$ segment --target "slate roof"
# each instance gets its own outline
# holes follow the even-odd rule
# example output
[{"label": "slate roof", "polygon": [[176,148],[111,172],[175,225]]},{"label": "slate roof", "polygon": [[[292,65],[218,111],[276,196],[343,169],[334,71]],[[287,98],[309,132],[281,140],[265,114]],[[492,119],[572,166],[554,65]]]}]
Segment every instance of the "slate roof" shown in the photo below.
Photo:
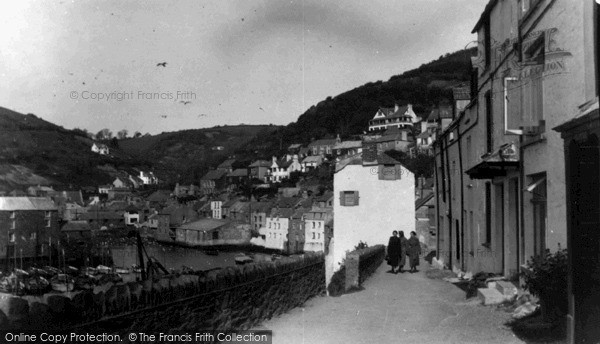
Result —
[{"label": "slate roof", "polygon": [[211,231],[227,225],[229,221],[218,219],[210,219],[202,219],[187,223],[183,224],[176,229],[190,230],[205,231]]},{"label": "slate roof", "polygon": [[341,141],[343,142],[336,143],[336,145],[332,148],[335,149],[347,149],[358,148],[362,147],[362,141]]},{"label": "slate roof", "polygon": [[32,210],[45,210],[43,211],[57,210],[57,207],[51,199],[44,197],[0,197],[0,211],[9,211]]},{"label": "slate roof", "polygon": [[233,177],[247,177],[248,175],[248,170],[244,168],[240,168],[242,169],[236,169],[230,173],[229,174],[228,176]]},{"label": "slate roof", "polygon": [[264,160],[257,160],[253,162],[249,167],[271,167],[271,162]]},{"label": "slate roof", "polygon": [[288,150],[291,150],[301,148],[302,144],[291,144],[288,148]]},{"label": "slate roof", "polygon": [[428,120],[432,121],[433,120],[443,119],[445,118],[452,119],[453,115],[452,113],[452,109],[450,106],[446,105],[447,106],[440,106],[432,110],[427,119]]},{"label": "slate roof", "polygon": [[[410,118],[412,117],[408,114],[405,113],[408,111],[408,105],[404,105],[406,106],[399,106],[398,111],[394,111],[394,108],[380,108],[379,111],[381,111],[384,115],[386,119],[401,118]],[[373,118],[373,120],[376,119],[381,119],[379,118]]]},{"label": "slate roof", "polygon": [[219,164],[217,168],[231,168],[236,161],[235,159],[228,159]]},{"label": "slate roof", "polygon": [[297,206],[302,200],[302,198],[298,197],[280,197],[276,202],[277,206],[281,208],[291,208]]},{"label": "slate roof", "polygon": [[252,211],[252,212],[263,213],[268,213],[270,209],[271,209],[273,204],[270,202],[252,202],[250,206]]},{"label": "slate roof", "polygon": [[106,220],[113,219],[124,219],[124,217],[123,213],[118,212],[106,211],[97,211],[89,212],[80,214],[80,219],[85,220],[94,220],[98,219],[103,220],[108,219]]},{"label": "slate roof", "polygon": [[332,146],[336,144],[337,140],[335,139],[319,139],[321,140],[316,140],[311,142],[308,146],[310,148],[320,146]]},{"label": "slate roof", "polygon": [[315,155],[317,156],[308,156],[304,159],[303,159],[302,163],[321,163],[323,159],[322,158],[320,155]]},{"label": "slate roof", "polygon": [[200,179],[205,180],[218,180],[222,178],[227,172],[222,170],[210,170]]},{"label": "slate roof", "polygon": [[295,209],[291,208],[273,208],[270,216],[273,218],[277,217],[278,218],[291,218],[295,211]]}]

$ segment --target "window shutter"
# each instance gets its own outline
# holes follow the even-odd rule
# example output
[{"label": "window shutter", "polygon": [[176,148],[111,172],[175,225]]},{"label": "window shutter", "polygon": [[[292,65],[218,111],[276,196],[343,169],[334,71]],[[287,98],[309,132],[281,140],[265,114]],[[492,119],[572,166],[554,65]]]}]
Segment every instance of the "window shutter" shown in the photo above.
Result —
[{"label": "window shutter", "polygon": [[340,197],[339,195],[340,200],[340,204],[341,206],[345,206],[346,205],[345,202],[344,192],[342,191],[340,191]]},{"label": "window shutter", "polygon": [[359,205],[359,193],[358,191],[354,191],[354,204],[355,206]]}]

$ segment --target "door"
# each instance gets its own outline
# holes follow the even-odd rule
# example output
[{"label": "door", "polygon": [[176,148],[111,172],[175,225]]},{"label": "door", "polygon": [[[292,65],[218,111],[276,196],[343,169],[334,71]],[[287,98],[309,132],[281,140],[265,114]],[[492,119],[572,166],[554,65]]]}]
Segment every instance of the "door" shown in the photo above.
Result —
[{"label": "door", "polygon": [[600,165],[600,158],[598,140],[597,135],[591,135],[583,142],[572,141],[569,147],[568,156],[568,175],[570,186],[568,190],[571,202],[571,210],[569,215],[571,251],[572,287],[574,301],[575,343],[592,343],[600,340],[600,289]]}]

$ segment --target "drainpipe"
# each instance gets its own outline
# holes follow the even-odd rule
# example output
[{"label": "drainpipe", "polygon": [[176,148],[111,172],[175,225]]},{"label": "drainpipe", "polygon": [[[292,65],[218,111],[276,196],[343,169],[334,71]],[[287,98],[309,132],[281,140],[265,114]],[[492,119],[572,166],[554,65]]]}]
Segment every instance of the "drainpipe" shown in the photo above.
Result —
[{"label": "drainpipe", "polygon": [[[440,260],[440,225],[439,221],[440,217],[439,196],[440,187],[439,186],[439,177],[438,172],[437,159],[435,155],[435,151],[436,149],[434,145],[434,171],[436,191],[435,197],[436,205],[436,259]],[[441,155],[440,158],[441,160]]]},{"label": "drainpipe", "polygon": [[448,184],[447,182],[448,192],[448,213],[447,217],[449,222],[448,231],[449,235],[448,236],[449,241],[448,245],[449,249],[448,253],[449,255],[449,259],[448,263],[451,270],[452,270],[452,261],[453,257],[452,244],[452,231],[453,227],[452,218],[452,187],[451,189],[452,180],[450,172],[450,168],[448,152],[448,144],[446,144],[446,155],[445,153],[446,161],[446,174],[448,178]]},{"label": "drainpipe", "polygon": [[461,142],[462,140],[462,136],[460,132],[460,120],[457,123],[457,134],[459,155],[460,189],[460,217],[461,221],[460,228],[461,255],[461,270],[465,271],[465,253],[466,251],[464,245],[464,223],[465,219],[464,214],[464,182],[463,169],[462,146]]}]

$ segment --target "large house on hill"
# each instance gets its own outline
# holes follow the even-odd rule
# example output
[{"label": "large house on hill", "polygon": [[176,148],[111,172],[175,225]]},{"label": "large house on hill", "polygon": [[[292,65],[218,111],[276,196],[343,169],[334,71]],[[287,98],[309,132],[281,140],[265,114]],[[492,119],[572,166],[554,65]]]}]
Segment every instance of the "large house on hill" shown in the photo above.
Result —
[{"label": "large house on hill", "polygon": [[288,155],[283,159],[278,159],[274,156],[272,161],[271,166],[268,172],[265,176],[265,182],[272,182],[274,183],[282,181],[282,180],[290,177],[290,173],[297,171],[302,171],[302,166],[298,160],[298,155],[294,155],[292,156]]},{"label": "large house on hill", "polygon": [[95,153],[97,153],[101,155],[108,155],[110,151],[109,152],[109,147],[105,144],[98,143],[94,143],[91,148],[91,151]]},{"label": "large house on hill", "polygon": [[374,131],[387,129],[392,127],[401,128],[407,128],[412,127],[417,120],[417,116],[414,112],[411,104],[404,106],[399,106],[397,103],[394,108],[380,108],[369,122],[369,131]]}]

